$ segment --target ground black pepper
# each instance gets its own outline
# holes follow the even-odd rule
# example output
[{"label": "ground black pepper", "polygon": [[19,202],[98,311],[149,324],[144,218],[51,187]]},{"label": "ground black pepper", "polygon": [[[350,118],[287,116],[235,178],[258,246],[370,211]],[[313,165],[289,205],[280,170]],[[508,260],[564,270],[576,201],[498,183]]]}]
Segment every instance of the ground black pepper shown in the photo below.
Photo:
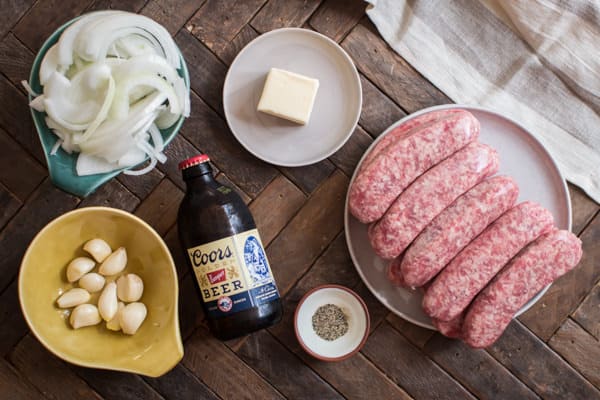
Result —
[{"label": "ground black pepper", "polygon": [[336,340],[346,334],[348,330],[348,319],[341,308],[333,304],[325,304],[327,305],[320,306],[312,316],[312,325],[315,332],[318,336],[325,340],[330,341]]}]

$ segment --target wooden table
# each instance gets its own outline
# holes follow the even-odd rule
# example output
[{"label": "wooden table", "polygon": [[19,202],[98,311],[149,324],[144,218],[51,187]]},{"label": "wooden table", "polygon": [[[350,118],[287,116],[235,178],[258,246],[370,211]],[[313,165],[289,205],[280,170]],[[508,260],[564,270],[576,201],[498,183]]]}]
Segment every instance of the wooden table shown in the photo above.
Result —
[{"label": "wooden table", "polygon": [[[27,0],[2,2],[0,21],[0,325],[0,398],[107,399],[201,398],[388,399],[478,398],[497,399],[571,398],[580,399],[600,398],[600,296],[598,258],[600,254],[600,207],[574,186],[569,186],[573,205],[573,231],[582,238],[585,254],[579,268],[560,279],[530,311],[512,323],[499,341],[487,350],[474,351],[462,344],[408,323],[385,309],[362,283],[349,258],[343,234],[343,204],[350,176],[359,158],[371,141],[395,120],[422,108],[450,101],[386,45],[364,13],[365,4],[360,1],[330,0],[165,1],[145,0]],[[118,176],[86,199],[77,198],[52,186],[20,82],[28,77],[33,57],[45,38],[62,23],[86,11],[111,7],[140,12],[162,23],[175,38],[189,64],[192,86],[192,115],[167,150],[168,162],[144,177]],[[52,356],[29,332],[19,308],[16,279],[21,258],[30,240],[46,223],[70,209],[98,204],[125,209],[146,220],[163,236],[173,252],[180,274],[180,303],[181,331],[185,341],[185,358],[173,370],[159,379],[72,366]],[[353,58],[361,74],[364,101],[360,122],[349,142],[333,156],[317,164],[301,168],[276,168],[251,156],[236,141],[225,124],[221,99],[222,85],[229,64],[244,45],[263,32],[286,26],[299,26],[318,31],[340,43]],[[177,208],[185,190],[176,166],[178,161],[201,150],[210,155],[219,171],[219,179],[237,188],[256,217],[285,305],[285,318],[278,326],[225,344],[211,337],[204,324],[192,276],[186,272],[175,225]],[[367,302],[372,320],[371,336],[361,352],[342,363],[317,362],[301,350],[293,334],[292,317],[297,302],[306,291],[322,283],[338,283],[355,289]]]}]

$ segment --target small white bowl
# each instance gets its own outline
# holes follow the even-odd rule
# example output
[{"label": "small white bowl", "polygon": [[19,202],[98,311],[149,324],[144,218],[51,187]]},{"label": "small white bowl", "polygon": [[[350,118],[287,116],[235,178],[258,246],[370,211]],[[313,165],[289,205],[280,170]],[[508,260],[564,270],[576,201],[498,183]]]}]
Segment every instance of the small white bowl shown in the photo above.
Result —
[{"label": "small white bowl", "polygon": [[[331,284],[317,287],[306,293],[297,306],[294,319],[295,334],[301,346],[307,353],[320,360],[327,361],[339,361],[349,358],[362,348],[368,337],[370,325],[369,313],[365,303],[355,292],[343,286]],[[316,334],[312,325],[312,317],[319,307],[327,304],[334,304],[342,309],[348,320],[348,332],[339,338],[332,341],[325,340]]]}]

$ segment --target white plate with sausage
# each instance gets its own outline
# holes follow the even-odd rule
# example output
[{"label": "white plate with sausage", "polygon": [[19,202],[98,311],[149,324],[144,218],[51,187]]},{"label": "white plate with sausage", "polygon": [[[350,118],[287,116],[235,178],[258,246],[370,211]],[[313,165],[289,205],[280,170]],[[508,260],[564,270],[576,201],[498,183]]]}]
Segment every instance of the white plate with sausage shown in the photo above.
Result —
[{"label": "white plate with sausage", "polygon": [[[479,120],[481,127],[479,142],[492,146],[500,155],[500,169],[498,174],[507,175],[516,180],[520,190],[517,202],[528,200],[539,203],[553,214],[556,228],[571,230],[571,207],[569,194],[565,181],[552,157],[543,146],[530,132],[514,121],[493,111],[477,107],[454,105],[450,104],[428,108],[410,115],[393,124],[371,144],[360,161],[350,183],[351,187],[362,162],[367,155],[381,139],[399,125],[422,114],[437,110],[459,108],[469,111]],[[350,254],[360,276],[375,297],[394,313],[415,324],[430,329],[435,329],[430,319],[421,309],[422,293],[421,289],[414,290],[395,286],[387,279],[386,268],[389,262],[377,256],[371,247],[367,232],[367,225],[360,222],[352,216],[348,209],[348,195],[345,206],[345,233]],[[549,286],[535,296],[518,312],[517,316],[529,309],[547,290]]]}]

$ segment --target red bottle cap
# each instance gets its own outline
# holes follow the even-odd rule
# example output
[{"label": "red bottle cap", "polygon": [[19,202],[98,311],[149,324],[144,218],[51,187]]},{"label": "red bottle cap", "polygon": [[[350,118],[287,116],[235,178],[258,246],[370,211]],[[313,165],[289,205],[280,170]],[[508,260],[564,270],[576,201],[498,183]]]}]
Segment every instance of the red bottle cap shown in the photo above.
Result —
[{"label": "red bottle cap", "polygon": [[179,170],[183,170],[202,163],[209,162],[210,158],[205,154],[200,154],[202,155],[197,155],[182,161],[178,164],[178,166]]}]

